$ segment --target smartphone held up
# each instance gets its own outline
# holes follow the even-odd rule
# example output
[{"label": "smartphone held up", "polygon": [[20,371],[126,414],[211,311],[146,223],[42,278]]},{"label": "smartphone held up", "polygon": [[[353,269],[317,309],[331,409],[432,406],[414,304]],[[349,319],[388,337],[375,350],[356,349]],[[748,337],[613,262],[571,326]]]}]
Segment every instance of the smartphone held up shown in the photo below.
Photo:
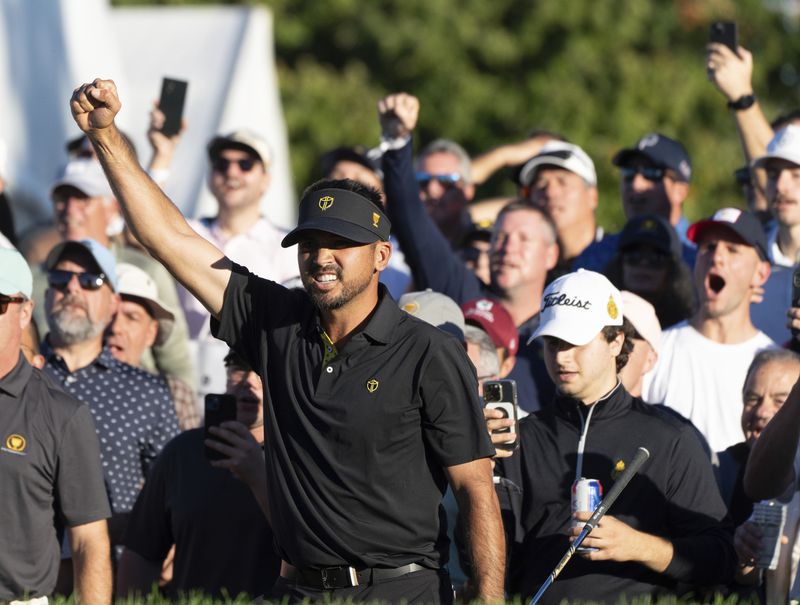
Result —
[{"label": "smartphone held up", "polygon": [[160,131],[165,135],[170,137],[178,134],[181,130],[182,120],[188,85],[188,82],[164,77],[162,81],[161,93],[159,103],[159,109],[164,115],[165,119]]},{"label": "smartphone held up", "polygon": [[[519,446],[519,424],[520,412],[517,400],[517,389],[515,380],[499,380],[495,381],[486,381],[483,385],[483,396],[486,408],[500,410],[504,417],[514,421],[513,430],[514,437],[496,447],[503,449],[514,450]],[[511,427],[494,430],[494,434],[512,433]]]},{"label": "smartphone held up", "polygon": [[[205,408],[204,430],[206,439],[218,439],[208,430],[212,427],[218,427],[224,422],[237,420],[237,405],[236,396],[229,394],[215,394],[211,393],[206,395],[204,400]],[[205,445],[205,457],[209,460],[219,460],[227,458],[220,452]]]}]

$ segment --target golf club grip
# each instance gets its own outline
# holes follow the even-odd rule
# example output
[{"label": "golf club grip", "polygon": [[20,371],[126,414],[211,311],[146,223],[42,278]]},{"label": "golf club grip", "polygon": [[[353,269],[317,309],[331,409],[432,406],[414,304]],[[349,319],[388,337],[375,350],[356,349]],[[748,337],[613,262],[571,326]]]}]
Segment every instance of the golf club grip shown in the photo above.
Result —
[{"label": "golf club grip", "polygon": [[613,504],[620,494],[650,455],[649,451],[643,447],[639,447],[633,459],[627,466],[598,506],[586,524],[592,528],[595,527],[600,519]]}]

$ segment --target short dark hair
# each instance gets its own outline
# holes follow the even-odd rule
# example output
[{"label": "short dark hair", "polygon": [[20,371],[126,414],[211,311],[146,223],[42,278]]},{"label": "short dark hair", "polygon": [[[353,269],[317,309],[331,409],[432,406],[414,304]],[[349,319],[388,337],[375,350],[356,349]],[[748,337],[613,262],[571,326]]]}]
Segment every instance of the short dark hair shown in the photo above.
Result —
[{"label": "short dark hair", "polygon": [[351,179],[321,179],[306,188],[302,195],[301,200],[310,194],[320,190],[329,188],[346,190],[357,194],[371,202],[382,212],[384,211],[381,194],[377,189],[365,185]]},{"label": "short dark hair", "polygon": [[616,358],[616,370],[618,374],[626,365],[633,349],[633,339],[635,332],[633,326],[627,318],[623,318],[623,322],[622,326],[606,326],[602,329],[602,333],[607,342],[612,342],[621,332],[624,336],[624,340],[620,352]]},{"label": "short dark hair", "polygon": [[754,357],[747,371],[743,385],[743,390],[745,385],[750,378],[752,374],[756,372],[761,367],[769,363],[775,362],[784,363],[795,363],[800,364],[800,355],[789,349],[777,348],[775,349],[766,349],[758,352]]}]

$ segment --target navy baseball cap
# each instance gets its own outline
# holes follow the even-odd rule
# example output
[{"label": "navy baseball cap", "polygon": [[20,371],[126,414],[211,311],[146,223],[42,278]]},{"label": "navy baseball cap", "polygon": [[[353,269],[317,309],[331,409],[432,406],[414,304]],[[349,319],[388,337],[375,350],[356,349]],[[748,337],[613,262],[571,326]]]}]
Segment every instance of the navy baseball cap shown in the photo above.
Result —
[{"label": "navy baseball cap", "polygon": [[45,267],[49,270],[53,269],[60,260],[64,253],[69,250],[81,250],[89,254],[98,268],[106,277],[108,283],[114,292],[118,292],[118,281],[116,271],[116,261],[110,250],[94,240],[88,239],[72,241],[65,241],[58,244],[52,248],[47,257],[45,263]]},{"label": "navy baseball cap", "polygon": [[735,208],[724,208],[719,210],[709,219],[699,221],[691,225],[687,231],[687,236],[690,241],[697,243],[702,237],[705,230],[712,225],[720,225],[732,231],[747,244],[755,248],[761,260],[768,261],[767,242],[763,227],[757,217],[752,213]]},{"label": "navy baseball cap", "polygon": [[315,230],[334,234],[358,243],[365,244],[380,241],[388,241],[391,227],[390,221],[379,207],[363,196],[350,190],[338,188],[325,188],[308,193],[300,203],[297,227],[287,234],[280,245],[285,248],[296,244],[305,232]]},{"label": "navy baseball cap", "polygon": [[691,160],[684,146],[676,140],[659,133],[650,133],[641,138],[634,147],[623,149],[616,154],[612,160],[613,165],[621,167],[625,166],[634,158],[638,156],[647,158],[659,167],[670,169],[677,175],[677,180],[687,182],[691,181],[692,171]]},{"label": "navy baseball cap", "polygon": [[619,249],[623,250],[630,246],[641,244],[650,245],[677,260],[681,259],[682,252],[680,240],[672,225],[663,217],[654,215],[645,215],[632,218],[625,224],[620,236]]}]

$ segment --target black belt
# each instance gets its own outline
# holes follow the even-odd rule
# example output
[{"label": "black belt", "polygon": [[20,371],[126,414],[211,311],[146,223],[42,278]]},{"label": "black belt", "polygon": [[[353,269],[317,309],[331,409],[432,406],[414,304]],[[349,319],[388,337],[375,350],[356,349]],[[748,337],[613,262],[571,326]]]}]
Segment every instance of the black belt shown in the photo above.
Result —
[{"label": "black belt", "polygon": [[285,571],[282,575],[285,579],[294,581],[298,584],[319,589],[328,590],[358,586],[362,584],[368,584],[373,581],[393,578],[428,569],[420,565],[414,563],[396,568],[370,568],[359,570],[346,566],[330,567],[318,569],[300,569],[296,568]]}]

